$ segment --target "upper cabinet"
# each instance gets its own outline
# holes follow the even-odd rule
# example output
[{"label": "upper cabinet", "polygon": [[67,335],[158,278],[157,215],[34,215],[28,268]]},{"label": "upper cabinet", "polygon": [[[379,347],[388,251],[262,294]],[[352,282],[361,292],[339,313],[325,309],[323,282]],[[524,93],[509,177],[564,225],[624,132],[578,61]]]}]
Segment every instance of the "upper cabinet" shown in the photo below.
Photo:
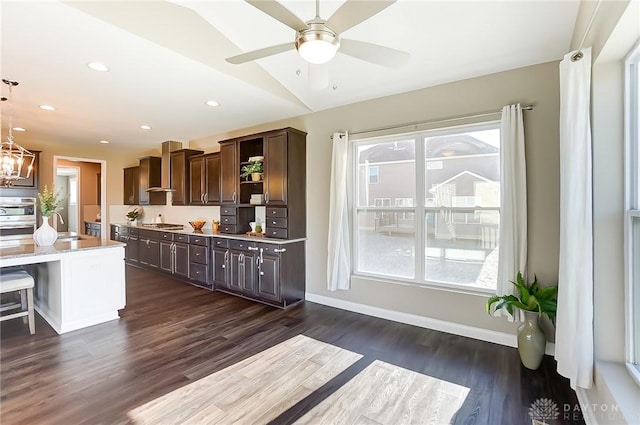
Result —
[{"label": "upper cabinet", "polygon": [[139,205],[166,205],[166,192],[148,192],[147,189],[161,186],[161,165],[162,159],[159,157],[147,156],[139,159]]},{"label": "upper cabinet", "polygon": [[189,202],[189,196],[191,188],[191,175],[190,158],[203,153],[203,151],[187,149],[183,149],[171,152],[170,156],[171,160],[171,175],[170,179],[171,188],[175,190],[172,193],[172,205],[187,205]]},{"label": "upper cabinet", "polygon": [[191,157],[189,162],[190,178],[190,187],[189,204],[194,205],[219,205],[221,197],[221,171],[220,152],[203,155],[199,155]]},{"label": "upper cabinet", "polygon": [[124,205],[139,205],[139,166],[124,168],[124,179],[123,202]]},{"label": "upper cabinet", "polygon": [[[293,238],[304,237],[306,232],[306,133],[290,128],[247,136],[232,140],[220,142],[222,191],[221,205],[239,207],[233,210],[240,214],[244,208],[252,208],[257,205],[267,205],[267,236],[282,238]],[[250,176],[240,177],[243,167],[259,160],[263,165],[262,179],[255,180]],[[242,218],[237,213],[235,230],[242,232],[246,226]],[[256,195],[262,195],[264,201],[259,204],[255,202]],[[269,212],[273,213],[273,218],[269,221]]]}]

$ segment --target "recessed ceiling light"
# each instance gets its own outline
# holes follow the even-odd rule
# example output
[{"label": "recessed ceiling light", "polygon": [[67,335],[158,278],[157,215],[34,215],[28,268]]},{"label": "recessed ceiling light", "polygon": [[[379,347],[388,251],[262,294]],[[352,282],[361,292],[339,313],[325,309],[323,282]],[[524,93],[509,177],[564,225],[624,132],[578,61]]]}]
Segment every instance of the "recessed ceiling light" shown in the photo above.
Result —
[{"label": "recessed ceiling light", "polygon": [[100,140],[99,143],[104,144],[109,144],[110,142],[106,140]]},{"label": "recessed ceiling light", "polygon": [[54,111],[55,109],[56,108],[50,105],[40,105],[39,107],[44,110],[50,111]]},{"label": "recessed ceiling light", "polygon": [[13,127],[13,130],[16,131],[21,132],[25,132],[26,130],[25,128],[19,127]]},{"label": "recessed ceiling light", "polygon": [[91,62],[87,64],[88,67],[96,71],[101,72],[108,72],[110,69],[108,67],[101,63],[97,62]]},{"label": "recessed ceiling light", "polygon": [[214,107],[217,107],[221,105],[216,101],[212,100],[211,100],[210,100],[206,102],[206,105]]},{"label": "recessed ceiling light", "polygon": [[151,130],[152,128],[151,126],[147,125],[141,125],[140,128],[146,130]]}]

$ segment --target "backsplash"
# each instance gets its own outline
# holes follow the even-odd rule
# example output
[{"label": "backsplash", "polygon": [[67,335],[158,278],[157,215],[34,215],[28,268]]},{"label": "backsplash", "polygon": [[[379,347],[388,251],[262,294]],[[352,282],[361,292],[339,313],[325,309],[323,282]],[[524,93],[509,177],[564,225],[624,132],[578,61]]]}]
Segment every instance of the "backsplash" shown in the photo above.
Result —
[{"label": "backsplash", "polygon": [[[186,228],[190,228],[189,221],[200,220],[206,220],[204,228],[210,230],[212,219],[220,220],[220,206],[143,206],[144,213],[142,219],[142,223],[154,223],[158,213],[162,214],[164,219],[164,223],[181,224]],[[125,223],[127,220],[125,214],[133,207],[129,205],[109,205],[109,213],[110,223],[117,224]],[[265,223],[266,209],[264,206],[256,206],[256,220]]]}]

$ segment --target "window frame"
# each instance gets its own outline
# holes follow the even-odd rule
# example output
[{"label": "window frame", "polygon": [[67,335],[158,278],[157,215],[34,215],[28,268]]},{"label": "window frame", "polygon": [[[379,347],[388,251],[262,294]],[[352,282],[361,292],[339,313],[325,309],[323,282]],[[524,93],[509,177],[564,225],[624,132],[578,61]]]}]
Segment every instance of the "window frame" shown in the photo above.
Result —
[{"label": "window frame", "polygon": [[[461,133],[496,129],[501,131],[501,124],[500,119],[486,117],[483,120],[465,124],[439,127],[415,131],[352,139],[351,147],[352,169],[350,193],[352,198],[350,204],[352,225],[351,238],[352,276],[386,283],[410,285],[454,292],[484,296],[495,293],[495,288],[484,288],[462,284],[427,280],[425,271],[426,247],[425,223],[428,213],[432,212],[433,207],[426,205],[426,198],[428,194],[425,183],[427,167],[427,161],[424,150],[426,137],[435,137]],[[415,138],[415,201],[413,207],[370,207],[358,205],[359,190],[358,181],[358,171],[359,167],[357,150],[359,146],[377,142],[384,143],[394,138],[400,139]],[[414,213],[414,247],[415,257],[414,278],[406,278],[398,276],[386,275],[358,270],[358,214],[362,212],[377,212],[403,213],[401,214]],[[489,209],[496,209],[500,212],[502,207]],[[480,210],[488,208],[476,207]]]},{"label": "window frame", "polygon": [[640,240],[634,238],[634,221],[640,221],[640,76],[640,41],[632,48],[625,61],[625,200],[624,227],[625,311],[625,363],[630,374],[636,383],[640,386],[640,319],[640,312],[634,308],[634,301],[640,300],[640,266],[632,261],[640,255]]}]

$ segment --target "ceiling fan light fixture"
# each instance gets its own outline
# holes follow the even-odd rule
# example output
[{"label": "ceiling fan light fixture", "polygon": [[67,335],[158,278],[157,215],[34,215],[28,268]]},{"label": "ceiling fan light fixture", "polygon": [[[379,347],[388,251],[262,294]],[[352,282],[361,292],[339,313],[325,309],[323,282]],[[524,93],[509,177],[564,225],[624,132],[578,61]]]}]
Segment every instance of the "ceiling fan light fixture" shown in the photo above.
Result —
[{"label": "ceiling fan light fixture", "polygon": [[336,54],[340,46],[339,40],[336,34],[324,27],[321,29],[314,29],[312,26],[310,29],[300,32],[296,42],[296,47],[301,57],[308,62],[314,64],[323,64],[329,62]]}]

